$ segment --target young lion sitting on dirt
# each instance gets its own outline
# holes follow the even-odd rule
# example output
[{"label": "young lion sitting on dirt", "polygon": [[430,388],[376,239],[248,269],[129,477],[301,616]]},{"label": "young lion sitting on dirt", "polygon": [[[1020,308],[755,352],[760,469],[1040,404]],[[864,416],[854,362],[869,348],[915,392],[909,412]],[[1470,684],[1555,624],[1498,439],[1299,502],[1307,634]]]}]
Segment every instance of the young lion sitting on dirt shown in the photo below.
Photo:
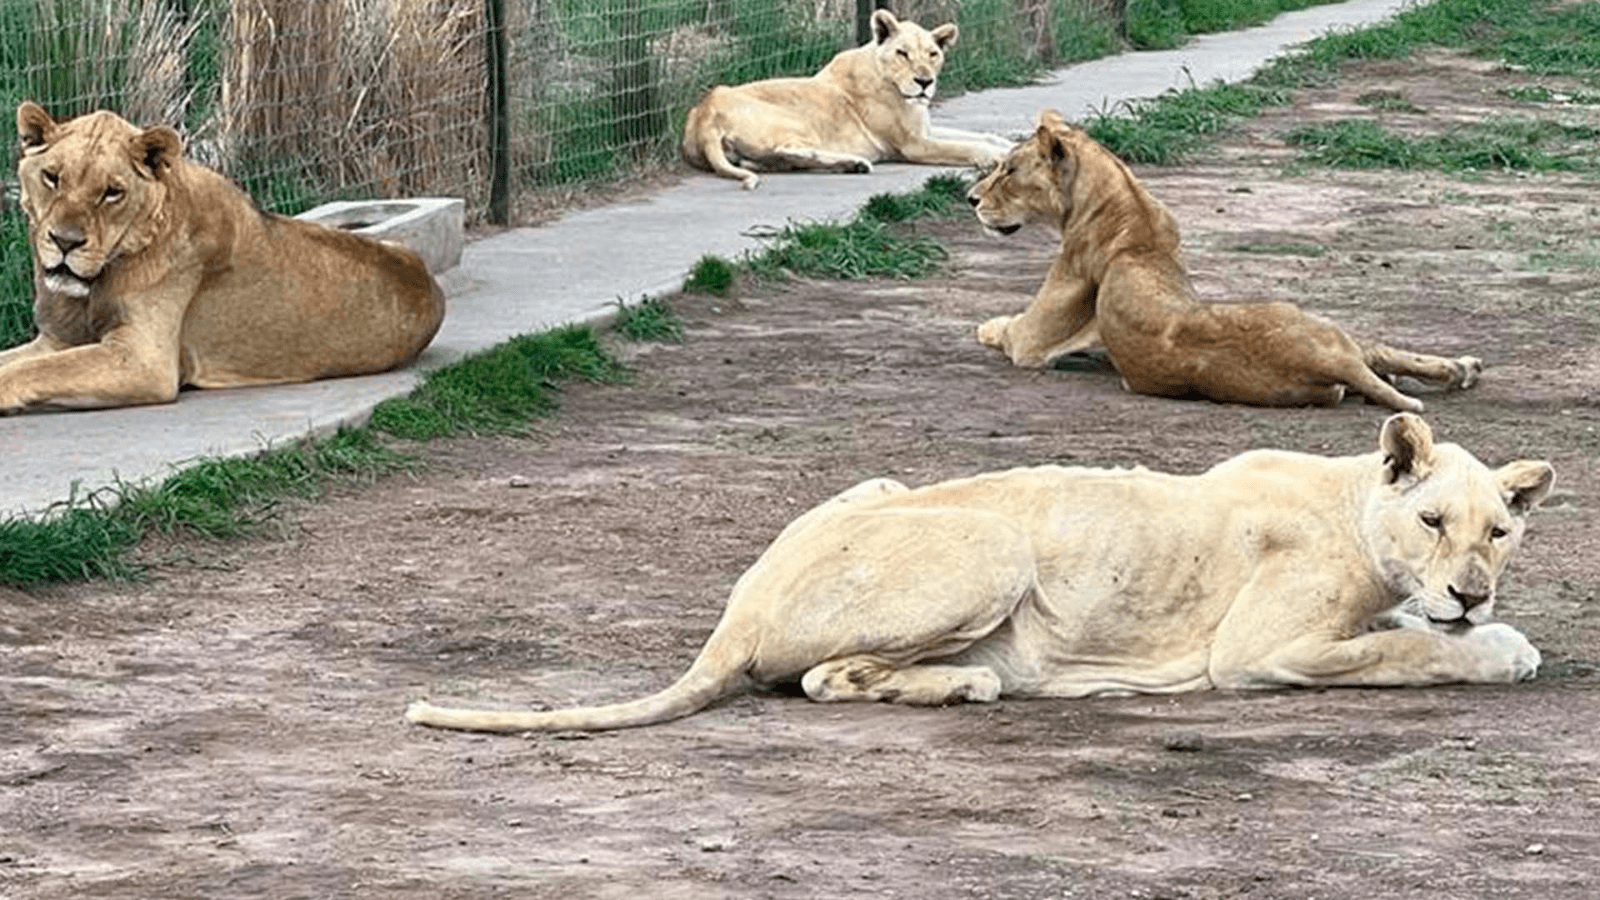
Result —
[{"label": "young lion sitting on dirt", "polygon": [[999,159],[1013,143],[992,135],[930,126],[928,110],[947,49],[956,43],[958,27],[948,22],[929,31],[880,8],[871,18],[874,43],[838,53],[820,72],[808,78],[783,78],[712,88],[687,115],[682,152],[687,163],[742,182],[744,189],[756,189],[760,180],[755,171],[815,169],[857,173],[871,173],[873,162],[889,160],[938,165],[988,165]]},{"label": "young lion sitting on dirt", "polygon": [[1043,111],[1034,134],[1018,146],[972,189],[968,197],[984,227],[1005,236],[1032,222],[1044,222],[1062,233],[1061,249],[1036,297],[1021,315],[996,317],[978,326],[979,342],[1003,351],[1017,366],[1042,367],[1065,354],[1104,344],[1128,391],[1154,395],[1274,406],[1337,405],[1348,387],[1393,410],[1418,412],[1424,403],[1397,391],[1387,377],[1403,375],[1439,382],[1454,388],[1472,387],[1483,364],[1471,355],[1450,359],[1355,340],[1333,322],[1284,303],[1205,303],[1197,297],[1179,259],[1179,232],[1171,213],[1144,189],[1123,162],[1079,128],[1068,126],[1055,111]]},{"label": "young lion sitting on dirt", "polygon": [[142,130],[107,110],[59,122],[37,104],[24,102],[16,112],[23,149],[19,169],[21,205],[28,219],[34,263],[36,339],[0,354],[0,414],[40,406],[88,408],[171,402],[184,384],[207,388],[296,382],[386,370],[414,359],[431,341],[444,316],[444,297],[419,257],[407,249],[305,221],[263,213],[228,179],[183,157],[179,134],[163,125]]},{"label": "young lion sitting on dirt", "polygon": [[1457,445],[1437,444],[1423,419],[1403,413],[1384,422],[1374,454],[1334,458],[1271,450],[1248,451],[1197,476],[1052,466],[997,472],[911,489],[885,478],[862,482],[792,521],[735,585],[723,617],[690,669],[676,684],[650,697],[617,705],[538,712],[450,709],[414,702],[406,717],[429,726],[488,731],[607,729],[649,724],[687,715],[739,690],[797,680],[810,698],[937,705],[1009,696],[1076,697],[1108,692],[1166,693],[1210,688],[1419,685],[1447,682],[1509,682],[1534,676],[1541,655],[1516,629],[1492,621],[1498,579],[1521,542],[1526,514],[1546,497],[1555,475],[1547,462],[1520,460],[1492,470]]}]

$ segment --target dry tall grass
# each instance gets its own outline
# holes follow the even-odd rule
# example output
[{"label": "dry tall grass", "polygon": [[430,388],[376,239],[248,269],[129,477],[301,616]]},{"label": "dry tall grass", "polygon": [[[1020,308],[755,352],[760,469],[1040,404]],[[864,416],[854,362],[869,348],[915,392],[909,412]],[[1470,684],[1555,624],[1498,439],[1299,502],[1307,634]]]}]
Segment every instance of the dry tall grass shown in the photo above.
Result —
[{"label": "dry tall grass", "polygon": [[28,36],[28,66],[20,81],[29,98],[44,104],[58,115],[73,115],[104,107],[114,108],[129,120],[145,124],[182,122],[193,97],[185,82],[185,54],[198,20],[188,19],[168,4],[122,0],[37,0],[32,9],[32,29]]},{"label": "dry tall grass", "polygon": [[220,124],[215,135],[226,166],[233,170],[249,168],[257,177],[283,175],[298,182],[309,196],[355,191],[383,195],[446,194],[481,201],[485,162],[484,91],[481,4],[478,0],[228,0]]}]

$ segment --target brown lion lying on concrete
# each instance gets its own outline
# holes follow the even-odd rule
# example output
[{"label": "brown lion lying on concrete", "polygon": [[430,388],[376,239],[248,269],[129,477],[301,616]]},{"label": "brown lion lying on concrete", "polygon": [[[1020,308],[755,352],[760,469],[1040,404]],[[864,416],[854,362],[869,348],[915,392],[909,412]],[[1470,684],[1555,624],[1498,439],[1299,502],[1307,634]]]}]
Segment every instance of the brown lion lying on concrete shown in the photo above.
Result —
[{"label": "brown lion lying on concrete", "polygon": [[429,344],[443,320],[445,298],[418,255],[403,247],[259,210],[244,191],[219,174],[184,158],[179,134],[165,126],[142,129],[105,110],[60,122],[35,103],[24,102],[16,112],[23,150],[19,170],[21,204],[28,220],[34,264],[36,340],[0,353],[0,414],[43,406],[93,408],[171,402],[183,384],[206,388],[285,383],[384,371],[412,360]]},{"label": "brown lion lying on concrete", "polygon": [[1471,388],[1482,370],[1481,360],[1468,356],[1451,359],[1355,340],[1329,319],[1302,311],[1290,303],[1206,303],[1198,298],[1180,261],[1178,228],[1170,212],[1144,189],[1123,162],[1079,128],[1068,126],[1055,111],[1045,110],[1035,130],[968,193],[980,221],[993,232],[1009,235],[1028,223],[1042,222],[1061,231],[1061,250],[1034,300],[1021,315],[996,317],[978,326],[980,342],[1003,351],[1016,366],[1043,367],[1064,354],[1104,344],[1127,389],[1143,394],[1270,406],[1337,405],[1348,388],[1396,411],[1422,411],[1422,402],[1397,391],[1388,378],[1403,375],[1439,382],[1451,388]]}]

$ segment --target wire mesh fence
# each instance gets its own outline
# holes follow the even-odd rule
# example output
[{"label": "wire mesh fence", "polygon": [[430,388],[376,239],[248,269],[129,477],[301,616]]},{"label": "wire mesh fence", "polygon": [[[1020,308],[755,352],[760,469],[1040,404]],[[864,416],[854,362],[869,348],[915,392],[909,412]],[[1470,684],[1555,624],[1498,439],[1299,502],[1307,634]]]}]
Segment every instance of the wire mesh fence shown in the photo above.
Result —
[{"label": "wire mesh fence", "polygon": [[[876,5],[928,26],[954,20],[962,32],[943,77],[943,91],[1023,82],[1050,66],[1114,51],[1123,0],[627,0],[0,0],[0,98],[10,109],[27,98],[62,118],[106,107],[141,125],[169,124],[184,134],[189,155],[239,181],[266,210],[294,214],[325,200],[430,195],[463,197],[471,220],[516,221],[550,195],[562,195],[675,165],[685,112],[709,86],[812,72],[858,40],[858,23]],[[30,286],[12,166],[1,207],[0,347],[28,336]]]}]

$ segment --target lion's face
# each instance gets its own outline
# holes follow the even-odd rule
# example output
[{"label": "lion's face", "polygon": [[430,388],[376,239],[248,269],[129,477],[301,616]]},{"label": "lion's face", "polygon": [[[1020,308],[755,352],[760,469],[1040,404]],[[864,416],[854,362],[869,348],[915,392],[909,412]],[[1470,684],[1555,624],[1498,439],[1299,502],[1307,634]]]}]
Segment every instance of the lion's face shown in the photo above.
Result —
[{"label": "lion's face", "polygon": [[1380,439],[1389,481],[1370,498],[1362,523],[1364,535],[1390,589],[1401,601],[1399,610],[1443,625],[1482,624],[1492,619],[1498,579],[1519,546],[1524,530],[1526,513],[1545,499],[1553,481],[1553,469],[1545,462],[1522,460],[1491,470],[1454,444],[1433,445],[1430,428],[1419,418],[1405,413],[1386,422]]},{"label": "lion's face", "polygon": [[992,232],[1008,236],[1027,224],[1043,221],[1060,228],[1071,208],[1069,189],[1076,165],[1071,131],[1060,118],[1051,113],[1041,119],[1035,134],[1016,146],[982,179],[968,192],[968,199],[981,223]]},{"label": "lion's face", "polygon": [[906,101],[915,105],[926,106],[935,95],[937,78],[944,64],[946,51],[957,41],[958,31],[954,23],[946,23],[929,31],[914,23],[899,21],[886,10],[879,10],[873,15],[872,24],[880,71]]},{"label": "lion's face", "polygon": [[138,129],[115,114],[101,111],[59,123],[35,103],[23,103],[16,112],[22,147],[19,175],[21,204],[28,218],[33,252],[42,278],[41,289],[70,297],[84,297],[114,259],[143,249],[150,242],[166,192],[159,176],[181,152],[180,139],[170,128]]}]

